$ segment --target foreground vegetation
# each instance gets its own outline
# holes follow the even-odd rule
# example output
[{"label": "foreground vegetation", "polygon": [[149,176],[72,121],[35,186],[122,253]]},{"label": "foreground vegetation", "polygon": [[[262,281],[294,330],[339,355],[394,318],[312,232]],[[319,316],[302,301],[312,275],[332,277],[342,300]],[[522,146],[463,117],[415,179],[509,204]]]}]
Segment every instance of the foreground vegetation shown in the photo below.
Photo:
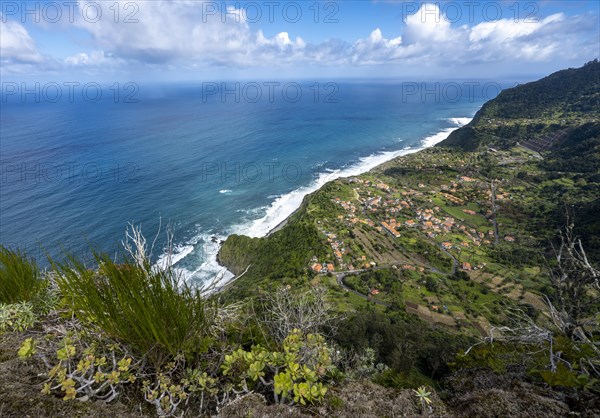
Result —
[{"label": "foreground vegetation", "polygon": [[[25,413],[48,416],[105,416],[104,404],[121,416],[245,416],[249,414],[272,414],[278,416],[330,415],[339,417],[359,412],[382,417],[391,410],[414,416],[465,415],[498,416],[516,411],[524,414],[535,400],[538,416],[559,416],[569,412],[589,414],[600,392],[596,292],[597,268],[587,264],[584,250],[568,228],[563,237],[563,246],[551,280],[554,291],[549,306],[552,322],[540,322],[524,311],[505,306],[512,324],[496,329],[490,338],[480,340],[467,334],[429,327],[401,307],[366,304],[342,314],[331,291],[321,284],[306,288],[278,286],[242,303],[217,295],[206,297],[179,281],[173,268],[159,269],[138,252],[134,258],[125,253],[118,264],[102,254],[96,256],[97,267],[88,269],[70,255],[39,277],[40,284],[8,269],[2,269],[2,283],[12,286],[22,280],[13,296],[18,302],[1,305],[0,384],[3,413],[13,417]],[[35,263],[23,254],[13,253],[28,272],[38,275]],[[369,392],[373,402],[381,396],[379,407],[360,399]],[[24,370],[31,370],[25,386],[18,383]],[[390,276],[377,272],[377,280],[384,281]],[[511,386],[517,378],[521,388]]]},{"label": "foreground vegetation", "polygon": [[[20,347],[10,347],[25,364],[41,360],[45,369],[37,386],[40,393],[50,397],[60,396],[65,400],[112,402],[125,396],[133,402],[145,402],[142,412],[152,414],[147,408],[152,405],[158,417],[185,414],[208,415],[235,399],[251,393],[261,393],[270,403],[312,405],[323,401],[328,383],[340,378],[320,329],[300,320],[296,322],[263,322],[251,314],[252,305],[224,303],[215,298],[203,298],[198,291],[181,282],[172,267],[161,269],[151,265],[144,253],[144,246],[136,241],[133,254],[125,253],[118,264],[105,255],[96,254],[96,268],[90,269],[73,257],[67,256],[63,262],[52,262],[54,269],[38,279],[36,263],[22,254],[2,248],[11,258],[2,259],[2,290],[13,289],[10,302],[32,301],[32,291],[51,308],[44,311],[35,302],[22,311],[15,302],[1,306],[0,321],[4,335],[14,334],[21,342]],[[277,304],[282,314],[292,311],[301,301],[310,309],[319,307],[317,298],[310,295],[289,295],[284,291],[279,297],[265,301],[264,312],[272,311],[270,304]],[[3,395],[3,412],[17,413],[16,405],[6,403]],[[317,312],[321,318],[327,318],[328,311],[322,309]],[[130,236],[142,237],[140,230]],[[10,263],[23,267],[17,270]],[[48,410],[51,417],[55,412]]]}]

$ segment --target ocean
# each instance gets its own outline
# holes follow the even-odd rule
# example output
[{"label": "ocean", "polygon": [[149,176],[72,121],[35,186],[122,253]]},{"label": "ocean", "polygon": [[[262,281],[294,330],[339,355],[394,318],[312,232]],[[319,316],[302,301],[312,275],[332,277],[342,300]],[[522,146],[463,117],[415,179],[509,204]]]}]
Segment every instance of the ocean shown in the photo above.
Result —
[{"label": "ocean", "polygon": [[233,233],[263,236],[295,210],[304,196],[331,179],[362,173],[394,157],[441,141],[454,129],[468,122],[484,102],[499,92],[482,81],[476,86],[453,83],[413,83],[356,80],[341,82],[255,82],[101,85],[68,94],[67,86],[28,87],[17,93],[3,86],[0,119],[0,243],[24,250],[47,267],[47,257],[62,257],[67,251],[89,260],[92,247],[117,255],[128,223],[141,224],[150,246],[161,222],[163,231],[154,244],[153,261],[163,263],[166,243],[164,232],[166,223],[173,225],[176,265],[189,281],[204,283],[224,271],[216,262],[219,241]]}]

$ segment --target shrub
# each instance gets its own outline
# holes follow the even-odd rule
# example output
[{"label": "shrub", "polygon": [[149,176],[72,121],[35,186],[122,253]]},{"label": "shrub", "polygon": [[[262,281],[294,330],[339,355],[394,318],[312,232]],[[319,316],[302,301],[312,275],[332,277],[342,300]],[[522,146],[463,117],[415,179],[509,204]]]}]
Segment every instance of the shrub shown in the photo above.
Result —
[{"label": "shrub", "polygon": [[24,252],[12,250],[0,245],[0,303],[4,303],[9,304],[28,301],[35,297],[42,288],[44,283],[40,276],[40,272],[34,260],[28,258]]},{"label": "shrub", "polygon": [[[206,412],[206,408],[213,400],[216,405],[220,405],[219,398],[219,389],[217,380],[205,371],[197,368],[186,367],[185,362],[182,356],[176,356],[174,360],[166,364],[164,368],[151,379],[144,379],[142,383],[142,390],[144,394],[144,399],[155,407],[158,416],[163,417],[174,416],[182,402],[186,405],[195,400],[200,400],[198,415],[202,416]],[[227,398],[227,394],[222,395],[223,404]]]},{"label": "shrub", "polygon": [[89,270],[79,261],[73,257],[68,257],[66,262],[54,265],[59,274],[57,281],[60,289],[77,316],[84,321],[98,325],[104,333],[123,342],[129,346],[139,355],[147,354],[149,359],[156,367],[181,352],[191,354],[206,346],[206,340],[211,325],[206,302],[202,298],[197,290],[182,282],[171,267],[165,270],[154,268],[148,262],[140,263],[127,256],[122,264],[114,263],[107,255],[95,254],[95,259],[100,267],[97,271]]},{"label": "shrub", "polygon": [[305,334],[296,328],[283,340],[283,351],[272,352],[258,345],[253,346],[249,352],[241,348],[226,356],[222,368],[223,375],[231,378],[233,384],[245,393],[255,389],[264,388],[270,391],[276,403],[299,403],[303,405],[310,403],[321,402],[327,391],[327,387],[323,385],[322,381],[326,374],[333,369],[329,352],[323,337],[318,334]]},{"label": "shrub", "polygon": [[22,303],[5,305],[6,304],[0,304],[0,334],[9,331],[23,331],[33,326],[37,317],[33,311],[33,306],[27,302]]},{"label": "shrub", "polygon": [[[76,333],[73,337],[65,337],[53,354],[51,362],[42,355],[47,365],[54,364],[48,373],[48,380],[43,384],[42,393],[49,395],[55,393],[62,393],[64,400],[100,400],[110,402],[123,392],[122,386],[131,383],[135,382],[139,362],[132,364],[133,358],[128,356],[124,349],[115,344],[102,344],[98,345],[86,343],[85,339],[81,339]],[[34,339],[27,339],[19,351],[19,357],[26,358],[36,352]]]}]

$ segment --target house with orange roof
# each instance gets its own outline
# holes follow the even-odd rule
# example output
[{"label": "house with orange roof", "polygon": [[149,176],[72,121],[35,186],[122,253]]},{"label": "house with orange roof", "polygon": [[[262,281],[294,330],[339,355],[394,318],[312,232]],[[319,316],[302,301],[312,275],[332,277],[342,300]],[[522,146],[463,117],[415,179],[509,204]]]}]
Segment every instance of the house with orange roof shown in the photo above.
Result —
[{"label": "house with orange roof", "polygon": [[380,196],[378,196],[371,199],[367,202],[368,205],[373,206],[378,206],[381,201],[382,200]]},{"label": "house with orange roof", "polygon": [[378,182],[375,187],[382,190],[387,191],[391,188],[386,184],[382,182]]},{"label": "house with orange roof", "polygon": [[463,262],[462,265],[462,269],[466,271],[471,271],[472,269],[472,267],[470,263],[468,262]]},{"label": "house with orange roof", "polygon": [[332,263],[328,263],[327,266],[327,271],[330,272],[334,272],[335,268],[333,264]]},{"label": "house with orange roof", "polygon": [[323,267],[320,263],[316,263],[311,266],[311,268],[312,270],[317,273],[322,272],[320,271],[324,268]]},{"label": "house with orange roof", "polygon": [[400,237],[400,235],[396,229],[387,223],[388,222],[382,221],[384,222],[381,222],[382,227],[389,233],[396,238]]}]

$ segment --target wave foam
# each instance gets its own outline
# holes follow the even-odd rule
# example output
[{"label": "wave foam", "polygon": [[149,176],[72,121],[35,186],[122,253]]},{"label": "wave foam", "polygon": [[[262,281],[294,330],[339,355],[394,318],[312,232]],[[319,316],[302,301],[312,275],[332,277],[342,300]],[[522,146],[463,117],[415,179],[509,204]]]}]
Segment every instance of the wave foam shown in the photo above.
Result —
[{"label": "wave foam", "polygon": [[174,265],[186,257],[195,250],[193,245],[178,245],[173,248],[172,255],[166,252],[160,255],[156,263],[157,266],[163,269],[167,267],[170,258],[172,264]]},{"label": "wave foam", "polygon": [[[209,283],[218,277],[224,284],[235,276],[217,262],[217,256],[220,246],[220,242],[226,238],[225,236],[207,234],[203,233],[196,236],[189,242],[184,245],[179,245],[175,247],[171,256],[172,264],[177,275],[187,282],[192,282],[204,284]],[[155,265],[164,269],[169,261],[169,257],[167,253],[163,253],[158,259]],[[186,260],[186,266],[194,265],[198,266],[192,269],[177,264],[181,262],[185,259],[195,256],[198,260]]]},{"label": "wave foam", "polygon": [[471,122],[472,118],[464,117],[460,118],[452,118],[446,119],[450,122],[458,126],[459,127],[466,125]]},{"label": "wave foam", "polygon": [[[415,152],[425,148],[428,148],[433,146],[447,138],[450,133],[458,128],[453,127],[441,131],[437,133],[422,140],[421,143],[422,147],[415,150],[411,152]],[[458,125],[459,127],[464,125]]]},{"label": "wave foam", "polygon": [[[267,208],[258,208],[266,213],[260,218],[230,227],[230,232],[234,234],[241,234],[252,237],[262,237],[285,220],[295,211],[299,208],[305,196],[317,190],[327,183],[341,177],[357,176],[397,157],[410,154],[432,146],[444,140],[452,131],[470,122],[472,118],[449,118],[449,122],[455,125],[423,139],[419,148],[406,147],[402,150],[382,152],[358,159],[358,163],[342,169],[333,170],[328,168],[325,173],[320,173],[318,177],[312,184],[298,188],[284,195],[274,196],[275,200]],[[221,287],[235,276],[217,262],[217,256],[220,245],[218,242],[226,238],[226,236],[219,236],[203,233],[198,235],[190,242],[185,245],[178,246],[172,256],[172,260],[174,265],[186,258],[192,253],[197,245],[203,245],[203,250],[199,253],[198,267],[192,270],[177,265],[176,270],[185,280],[200,282],[207,286],[217,278]],[[168,259],[166,253],[158,258],[157,265],[164,265]],[[222,194],[231,193],[231,190],[220,190]],[[256,209],[250,209],[247,213],[255,213]],[[212,241],[216,236],[217,242]]]},{"label": "wave foam", "polygon": [[232,233],[243,234],[252,237],[262,237],[290,216],[301,204],[304,197],[320,188],[326,183],[341,177],[349,177],[359,175],[399,156],[417,152],[425,148],[430,147],[442,141],[454,130],[470,122],[472,118],[452,118],[448,120],[457,126],[445,129],[422,140],[421,147],[414,148],[406,147],[402,150],[382,152],[361,158],[358,163],[346,168],[335,170],[326,169],[327,173],[320,173],[316,181],[311,184],[292,191],[275,199],[271,205],[267,208],[266,213],[263,217],[249,222],[232,227]]}]

